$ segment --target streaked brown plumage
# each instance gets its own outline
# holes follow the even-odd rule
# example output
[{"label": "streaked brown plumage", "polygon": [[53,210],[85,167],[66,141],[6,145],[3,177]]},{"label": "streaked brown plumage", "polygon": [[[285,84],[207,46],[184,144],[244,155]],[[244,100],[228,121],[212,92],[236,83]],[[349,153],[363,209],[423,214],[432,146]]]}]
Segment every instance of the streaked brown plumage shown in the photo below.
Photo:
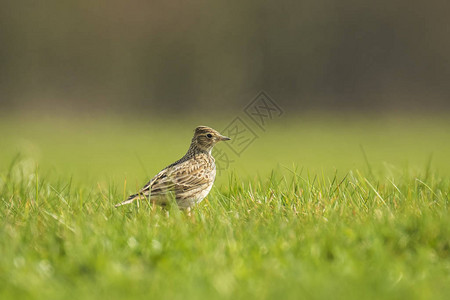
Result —
[{"label": "streaked brown plumage", "polygon": [[150,202],[160,205],[165,205],[169,202],[172,194],[180,209],[189,209],[196,204],[202,201],[208,194],[214,182],[216,173],[215,160],[211,154],[211,150],[217,142],[231,139],[224,136],[212,128],[205,126],[200,126],[196,128],[189,148],[186,154],[180,159],[162,170],[154,177],[136,194],[132,195],[125,201],[116,205],[116,207],[131,203],[139,199],[149,199]]}]

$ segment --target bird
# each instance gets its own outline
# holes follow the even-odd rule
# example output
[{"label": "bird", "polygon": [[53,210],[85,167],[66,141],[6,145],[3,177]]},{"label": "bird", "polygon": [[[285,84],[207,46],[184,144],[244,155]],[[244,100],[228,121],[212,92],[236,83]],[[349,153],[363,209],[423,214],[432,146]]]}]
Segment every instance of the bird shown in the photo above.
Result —
[{"label": "bird", "polygon": [[137,193],[130,196],[124,201],[115,205],[117,207],[132,203],[137,200],[144,199],[148,200],[156,205],[165,206],[169,204],[171,199],[175,199],[176,203],[181,210],[186,210],[190,211],[192,207],[199,203],[207,196],[211,189],[215,180],[216,172],[215,160],[211,153],[212,149],[218,142],[231,140],[230,138],[207,126],[197,126],[194,131],[194,135],[188,150],[182,158],[169,165],[157,174]]}]

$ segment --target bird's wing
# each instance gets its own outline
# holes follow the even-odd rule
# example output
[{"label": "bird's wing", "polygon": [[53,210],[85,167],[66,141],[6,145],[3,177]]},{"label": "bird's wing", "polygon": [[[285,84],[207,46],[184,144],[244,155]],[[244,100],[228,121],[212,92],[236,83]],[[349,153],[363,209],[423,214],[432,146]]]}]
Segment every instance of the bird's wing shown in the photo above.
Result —
[{"label": "bird's wing", "polygon": [[157,199],[158,197],[165,196],[173,191],[177,197],[181,196],[188,197],[191,193],[193,194],[204,189],[214,181],[214,176],[211,172],[211,168],[205,168],[205,161],[189,160],[182,163],[166,168],[160,172],[154,177],[137,193],[131,196],[125,201],[115,206],[119,206],[131,203],[136,199],[145,198]]},{"label": "bird's wing", "polygon": [[124,201],[115,205],[115,207],[117,207],[131,203],[138,199],[147,198],[149,197],[150,192],[152,189],[154,183],[157,182],[159,186],[161,183],[165,182],[165,178],[167,178],[168,169],[167,168],[161,171],[146,184],[138,193],[131,195]]},{"label": "bird's wing", "polygon": [[150,195],[151,197],[156,196],[165,195],[171,192],[175,192],[175,194],[184,193],[201,188],[205,185],[209,185],[214,180],[214,176],[211,176],[209,169],[205,168],[203,162],[192,160],[190,160],[163,170],[154,177],[139,193],[140,194],[148,197]]},{"label": "bird's wing", "polygon": [[165,169],[160,172],[142,188],[138,194],[146,196],[150,195],[155,196],[166,194],[171,191],[185,191],[203,184],[208,184],[215,179],[210,173],[210,169],[204,167],[204,162],[194,160],[190,160]]}]

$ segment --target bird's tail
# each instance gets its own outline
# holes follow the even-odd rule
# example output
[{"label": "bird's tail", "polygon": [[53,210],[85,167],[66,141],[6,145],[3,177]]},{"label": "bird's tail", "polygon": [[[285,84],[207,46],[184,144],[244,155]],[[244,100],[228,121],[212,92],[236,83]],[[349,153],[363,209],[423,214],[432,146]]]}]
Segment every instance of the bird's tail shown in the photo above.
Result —
[{"label": "bird's tail", "polygon": [[133,202],[138,199],[140,199],[143,195],[138,193],[133,195],[132,195],[128,197],[128,199],[122,202],[115,205],[115,207],[118,207],[129,204]]}]

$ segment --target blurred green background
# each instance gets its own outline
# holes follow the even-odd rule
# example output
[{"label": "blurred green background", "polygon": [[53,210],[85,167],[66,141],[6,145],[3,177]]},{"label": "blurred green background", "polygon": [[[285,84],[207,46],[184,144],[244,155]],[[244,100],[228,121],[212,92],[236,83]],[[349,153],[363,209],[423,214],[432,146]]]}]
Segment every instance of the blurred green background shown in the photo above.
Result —
[{"label": "blurred green background", "polygon": [[[126,177],[136,186],[185,153],[195,125],[206,125],[222,130],[237,117],[241,117],[259,137],[238,157],[222,144],[217,150],[226,150],[233,163],[225,168],[237,169],[244,177],[267,173],[274,169],[304,168],[313,173],[345,172],[357,168],[384,168],[390,164],[402,168],[408,165],[423,169],[429,163],[448,173],[450,86],[450,37],[447,33],[449,1],[297,1],[169,1],[49,1],[2,1],[0,8],[0,128],[2,133],[0,167],[4,171],[17,153],[44,169],[79,175],[86,181],[97,180],[122,182]],[[263,131],[244,113],[244,109],[262,89],[285,111],[281,117],[267,118]]]},{"label": "blurred green background", "polygon": [[[271,120],[263,131],[252,125],[258,136],[238,157],[223,143],[216,146],[213,151],[219,170],[215,186],[226,187],[229,183],[229,175],[233,173],[242,180],[257,181],[259,177],[266,178],[274,171],[291,176],[293,170],[302,171],[303,176],[308,176],[342,177],[351,170],[359,170],[367,174],[371,173],[380,179],[386,177],[400,177],[406,174],[413,176],[431,171],[437,176],[450,177],[450,120],[441,116],[358,116],[351,114],[346,117],[324,114],[290,117],[287,113],[278,120]],[[2,154],[0,158],[1,171],[6,171],[16,156],[27,165],[27,171],[33,173],[37,167],[44,177],[56,179],[71,177],[74,182],[96,186],[99,182],[105,186],[113,184],[123,189],[124,182],[128,181],[125,194],[136,190],[163,168],[182,156],[187,150],[195,126],[203,123],[222,129],[233,120],[234,115],[224,115],[218,120],[210,116],[187,117],[176,119],[156,117],[132,119],[127,116],[111,115],[97,119],[89,117],[67,117],[17,116],[4,118],[0,122],[0,130],[3,134],[1,142]],[[220,153],[226,153],[229,162],[220,158]]]},{"label": "blurred green background", "polygon": [[[263,131],[247,117],[246,121],[259,137],[241,156],[233,158],[243,174],[296,165],[317,172],[349,169],[374,163],[413,164],[424,166],[429,160],[446,171],[448,144],[450,97],[450,39],[447,31],[449,1],[308,1],[135,1],[2,1],[0,8],[0,101],[2,169],[18,152],[45,166],[72,166],[92,179],[131,174],[139,178],[149,176],[184,153],[195,125],[209,125],[221,131],[237,116],[246,117],[242,110],[264,89],[285,114],[268,120]],[[151,155],[159,157],[161,163],[155,163]],[[117,169],[118,164],[129,167]]]}]

